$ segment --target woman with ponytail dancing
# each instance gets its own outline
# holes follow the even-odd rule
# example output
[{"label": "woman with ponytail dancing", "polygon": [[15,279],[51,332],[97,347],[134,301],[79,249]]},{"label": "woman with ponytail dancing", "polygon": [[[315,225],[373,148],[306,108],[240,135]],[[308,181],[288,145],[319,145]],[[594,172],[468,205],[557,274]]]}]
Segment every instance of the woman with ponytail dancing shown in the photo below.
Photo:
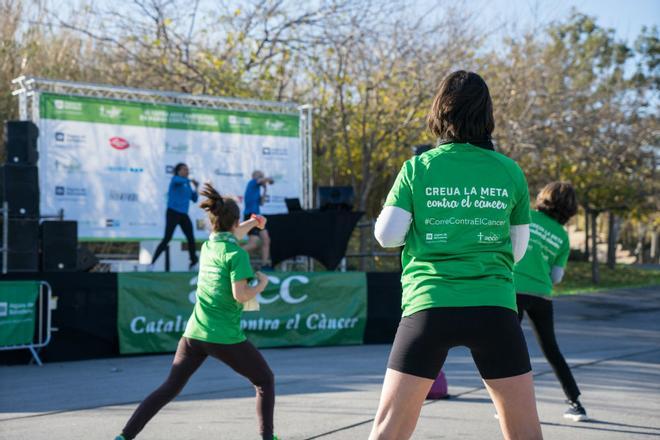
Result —
[{"label": "woman with ponytail dancing", "polygon": [[266,218],[256,216],[239,224],[240,210],[235,201],[220,195],[208,182],[200,194],[206,198],[200,205],[208,214],[212,229],[210,237],[202,246],[195,307],[177,349],[169,375],[163,384],[146,398],[138,407],[116,440],[132,440],[159,410],[177,396],[192,375],[209,356],[215,357],[249,380],[256,388],[257,410],[260,436],[264,440],[277,439],[273,434],[274,388],[274,375],[260,353],[246,338],[240,327],[240,321],[243,305],[265,289],[269,278],[257,271],[258,284],[252,288],[247,281],[255,277],[252,270],[247,252],[240,247],[236,237],[241,237],[254,227],[265,228]]}]

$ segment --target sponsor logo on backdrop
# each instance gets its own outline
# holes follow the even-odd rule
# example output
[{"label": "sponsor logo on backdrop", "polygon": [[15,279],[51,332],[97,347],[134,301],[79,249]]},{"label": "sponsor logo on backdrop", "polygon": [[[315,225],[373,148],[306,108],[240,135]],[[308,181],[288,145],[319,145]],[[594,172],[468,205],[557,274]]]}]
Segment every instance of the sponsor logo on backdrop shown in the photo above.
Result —
[{"label": "sponsor logo on backdrop", "polygon": [[106,219],[105,222],[105,226],[109,228],[115,228],[120,226],[120,221],[116,219]]},{"label": "sponsor logo on backdrop", "polygon": [[130,146],[129,142],[124,138],[116,136],[114,137],[109,138],[109,144],[113,149],[120,150],[125,150],[129,148]]},{"label": "sponsor logo on backdrop", "polygon": [[58,186],[55,186],[55,195],[59,197],[87,197],[87,189],[83,187]]},{"label": "sponsor logo on backdrop", "polygon": [[[166,174],[173,175],[175,169],[175,165],[166,165],[165,170]],[[192,169],[189,165],[188,169],[189,168],[190,175],[192,175]]]},{"label": "sponsor logo on backdrop", "polygon": [[55,167],[58,172],[63,172],[69,174],[80,173],[84,172],[83,171],[82,163],[76,158],[70,157],[72,158],[60,159],[62,158],[55,159]]},{"label": "sponsor logo on backdrop", "polygon": [[228,116],[228,121],[230,125],[235,126],[249,126],[253,123],[252,122],[251,118],[232,115]]},{"label": "sponsor logo on backdrop", "polygon": [[288,155],[288,149],[286,148],[264,147],[263,146],[262,151],[263,156],[267,156],[274,159],[283,159],[287,157]]},{"label": "sponsor logo on backdrop", "polygon": [[234,152],[238,149],[236,147],[228,145],[222,145],[218,146],[214,146],[219,152],[226,153]]},{"label": "sponsor logo on backdrop", "polygon": [[285,129],[285,123],[282,121],[276,121],[266,120],[265,125],[267,129],[275,131],[279,131]]},{"label": "sponsor logo on backdrop", "polygon": [[77,112],[81,112],[83,108],[82,103],[78,102],[72,102],[58,99],[54,99],[54,106],[57,110],[66,111]]},{"label": "sponsor logo on backdrop", "polygon": [[8,303],[6,302],[0,302],[0,317],[6,317],[8,314]]},{"label": "sponsor logo on backdrop", "polygon": [[165,151],[166,153],[175,154],[182,154],[186,153],[190,151],[190,146],[184,143],[172,143],[166,142],[165,145]]},{"label": "sponsor logo on backdrop", "polygon": [[109,195],[110,200],[130,202],[138,202],[139,198],[137,193],[123,192],[116,191],[110,190]]},{"label": "sponsor logo on backdrop", "polygon": [[106,168],[104,169],[109,172],[124,173],[140,173],[144,172],[144,168],[140,167],[132,167],[120,165],[112,165],[104,167]]},{"label": "sponsor logo on backdrop", "polygon": [[120,108],[113,106],[109,106],[101,105],[99,109],[99,112],[101,116],[112,119],[117,119],[121,117],[122,111]]},{"label": "sponsor logo on backdrop", "polygon": [[85,135],[81,135],[59,131],[54,133],[55,142],[54,146],[61,148],[68,148],[66,147],[74,148],[86,144],[87,139]]},{"label": "sponsor logo on backdrop", "polygon": [[214,172],[215,175],[225,177],[232,177],[243,178],[245,173],[241,172],[236,172],[228,171],[220,169],[215,169]]},{"label": "sponsor logo on backdrop", "polygon": [[157,222],[145,222],[133,221],[129,221],[128,224],[129,226],[136,227],[153,227],[157,226]]}]

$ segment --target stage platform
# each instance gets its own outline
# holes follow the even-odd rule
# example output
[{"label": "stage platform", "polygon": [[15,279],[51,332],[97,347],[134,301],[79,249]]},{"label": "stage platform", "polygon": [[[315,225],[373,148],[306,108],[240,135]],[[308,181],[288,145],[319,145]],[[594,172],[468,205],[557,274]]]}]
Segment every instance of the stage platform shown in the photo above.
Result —
[{"label": "stage platform", "polygon": [[[581,397],[593,421],[586,423],[574,423],[561,418],[565,407],[560,387],[542,355],[526,321],[524,327],[533,362],[537,400],[545,438],[563,440],[652,439],[660,435],[660,287],[621,290],[559,298],[555,300],[557,337],[583,393]],[[0,438],[20,440],[57,440],[110,439],[117,434],[140,400],[163,380],[171,362],[172,355],[113,358],[29,366],[0,367]],[[336,440],[366,439],[375,413],[390,345],[359,346],[275,349],[264,349],[263,353],[275,373],[277,393],[275,417],[276,432],[285,440],[331,439]],[[210,360],[203,365],[178,398],[156,416],[139,437],[144,440],[169,438],[187,440],[211,439],[238,440],[256,438],[253,390],[246,381],[218,362]],[[455,349],[450,352],[445,369],[453,399],[426,402],[413,439],[501,439],[494,411],[467,350]]]}]

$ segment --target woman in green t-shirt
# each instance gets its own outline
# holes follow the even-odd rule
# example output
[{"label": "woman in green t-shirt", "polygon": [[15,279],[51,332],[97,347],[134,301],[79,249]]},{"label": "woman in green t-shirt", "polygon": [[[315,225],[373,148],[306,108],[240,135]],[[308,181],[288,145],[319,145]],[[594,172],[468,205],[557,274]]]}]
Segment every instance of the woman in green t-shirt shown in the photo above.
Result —
[{"label": "woman in green t-shirt", "polygon": [[370,439],[406,439],[412,435],[422,404],[450,349],[456,346],[468,346],[499,414],[500,425],[505,438],[538,439],[542,436],[536,408],[529,355],[516,313],[516,299],[512,276],[513,265],[524,253],[529,235],[529,196],[525,176],[514,161],[495,151],[490,140],[494,125],[492,103],[487,85],[478,74],[457,70],[441,82],[428,117],[429,129],[441,140],[437,147],[405,162],[388,196],[375,228],[376,239],[385,247],[404,246],[402,257],[403,314],[390,355],[381,396]]},{"label": "woman in green t-shirt", "polygon": [[570,405],[563,417],[576,421],[588,420],[586,411],[578,399],[580,391],[568,365],[558,347],[554,330],[553,305],[551,299],[553,284],[558,284],[562,280],[570,251],[569,238],[564,226],[577,211],[577,201],[575,191],[571,184],[566,182],[552,182],[544,187],[539,193],[536,200],[536,210],[531,212],[530,239],[525,257],[514,266],[514,283],[516,288],[519,319],[526,313],[531,321],[541,348],[561,384]]},{"label": "woman in green t-shirt", "polygon": [[260,272],[255,273],[258,283],[252,287],[247,282],[255,277],[250,265],[249,256],[239,245],[236,237],[241,237],[254,227],[264,229],[266,218],[256,216],[239,224],[240,209],[234,200],[221,196],[208,182],[200,194],[207,198],[199,205],[207,211],[213,231],[202,247],[195,306],[183,336],[179,342],[170,373],[166,381],[140,404],[116,440],[129,440],[134,438],[160,409],[178,395],[194,372],[198,369],[208,356],[215,357],[252,382],[256,390],[259,431],[263,440],[271,440],[277,438],[273,435],[274,387],[274,375],[258,350],[247,340],[240,326],[240,319],[244,304],[254,301],[256,296],[264,290],[268,283],[268,278]]}]

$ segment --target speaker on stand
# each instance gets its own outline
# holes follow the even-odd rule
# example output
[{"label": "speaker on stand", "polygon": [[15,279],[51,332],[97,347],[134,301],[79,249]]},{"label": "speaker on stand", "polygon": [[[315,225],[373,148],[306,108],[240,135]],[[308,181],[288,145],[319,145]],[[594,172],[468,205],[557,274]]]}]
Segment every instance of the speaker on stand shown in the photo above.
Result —
[{"label": "speaker on stand", "polygon": [[39,267],[39,193],[37,161],[38,157],[37,149],[38,127],[30,121],[5,121],[4,143],[7,154],[7,159],[4,165],[0,166],[0,222],[2,227],[0,236],[2,255],[2,273],[11,271],[36,272]]},{"label": "speaker on stand", "polygon": [[76,271],[78,263],[78,257],[77,253],[78,245],[77,221],[43,221],[40,226],[42,272],[69,272]]}]

